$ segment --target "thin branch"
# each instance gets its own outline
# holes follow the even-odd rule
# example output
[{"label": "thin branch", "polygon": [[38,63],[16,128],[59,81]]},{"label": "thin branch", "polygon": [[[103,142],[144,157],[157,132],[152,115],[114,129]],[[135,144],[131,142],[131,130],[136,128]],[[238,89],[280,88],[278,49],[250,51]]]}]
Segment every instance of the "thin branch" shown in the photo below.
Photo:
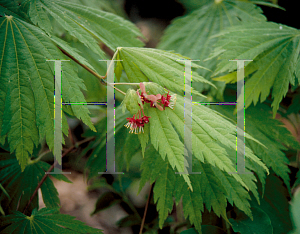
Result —
[{"label": "thin branch", "polygon": [[149,191],[149,193],[148,198],[146,204],[143,217],[141,225],[139,234],[142,234],[143,229],[144,225],[147,212],[148,206],[150,202],[151,197],[153,190],[153,185],[152,183]]},{"label": "thin branch", "polygon": [[57,46],[61,51],[64,54],[70,58],[85,69],[86,70],[90,72],[90,73],[101,80],[99,81],[103,84],[111,86],[113,88],[124,95],[126,95],[126,93],[125,93],[119,89],[115,87],[112,84],[108,83],[105,81],[103,80],[107,77],[107,73],[105,76],[102,76],[97,73],[87,66],[81,63],[75,58],[67,52],[61,48]]},{"label": "thin branch", "polygon": [[179,224],[180,223],[184,222],[183,211],[183,207],[182,200],[181,198],[177,206],[176,207],[176,220]]},{"label": "thin branch", "polygon": [[73,137],[72,134],[72,133],[69,125],[68,131],[70,140],[73,146],[74,144],[75,146],[75,142]]},{"label": "thin branch", "polygon": [[57,46],[61,51],[64,54],[70,58],[85,69],[95,76],[100,79],[104,79],[106,78],[106,74],[105,76],[102,76],[97,73],[87,66],[81,63],[75,58],[67,52],[61,48]]},{"label": "thin branch", "polygon": [[[23,214],[25,214],[32,201],[36,195],[38,191],[38,190],[46,179],[49,174],[45,173],[45,174],[41,180],[38,184],[30,199],[27,204],[23,212]],[[78,146],[91,140],[95,138],[93,137],[89,138],[87,138],[79,142],[78,142],[74,145],[69,148],[62,154],[62,158],[72,151],[73,149],[78,147]],[[51,172],[56,165],[58,161],[55,161],[50,167],[47,171],[47,172]],[[75,150],[77,150],[76,148]]]},{"label": "thin branch", "polygon": [[117,88],[113,86],[109,83],[107,84],[110,85],[112,87],[116,90],[124,95],[126,95],[126,93]]},{"label": "thin branch", "polygon": [[110,57],[113,57],[114,53],[114,51],[109,48],[109,47],[104,44],[105,43],[100,42],[99,45],[102,50]]},{"label": "thin branch", "polygon": [[46,150],[46,151],[42,153],[36,158],[32,160],[31,159],[31,163],[35,163],[41,160],[42,157],[51,152],[50,150]]}]

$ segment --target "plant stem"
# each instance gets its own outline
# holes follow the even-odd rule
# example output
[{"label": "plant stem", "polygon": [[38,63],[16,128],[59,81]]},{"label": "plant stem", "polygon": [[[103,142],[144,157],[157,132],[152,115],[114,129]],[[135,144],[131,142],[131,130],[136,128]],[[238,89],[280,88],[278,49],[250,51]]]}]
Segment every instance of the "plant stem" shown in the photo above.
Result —
[{"label": "plant stem", "polygon": [[143,229],[144,225],[147,212],[148,206],[150,202],[151,197],[153,190],[153,185],[152,183],[149,191],[149,193],[148,198],[146,204],[143,217],[141,225],[139,234],[142,234]]},{"label": "plant stem", "polygon": [[177,222],[181,223],[184,222],[183,212],[182,199],[181,199],[176,207],[176,214]]},{"label": "plant stem", "polygon": [[[100,79],[101,83],[105,83],[103,84],[108,85],[115,89],[119,92],[123,94],[123,95],[127,95],[125,93],[112,85],[113,84],[108,83],[105,81],[103,80],[107,77],[107,73],[105,76],[102,76],[97,73],[87,66],[81,63],[71,55],[67,52],[61,48],[57,46],[62,52],[64,54],[70,58],[85,69],[86,70],[90,72],[91,74]],[[114,55],[113,60],[115,56],[115,55]],[[116,54],[118,52],[114,53]]]},{"label": "plant stem", "polygon": [[104,79],[106,78],[106,74],[105,76],[102,76],[97,73],[87,66],[81,63],[75,58],[67,52],[61,48],[57,46],[61,51],[64,54],[70,58],[75,62],[95,76],[100,79]]},{"label": "plant stem", "polygon": [[68,131],[70,140],[73,146],[74,144],[75,146],[75,142],[73,137],[72,134],[70,127],[69,126]]},{"label": "plant stem", "polygon": [[107,84],[109,85],[119,92],[123,94],[125,97],[126,93],[115,87],[109,83]]},{"label": "plant stem", "polygon": [[[38,184],[32,195],[25,208],[23,212],[24,215],[30,205],[36,194],[37,194],[38,190],[46,179],[49,174],[45,173],[45,174],[41,180]],[[80,145],[93,139],[95,138],[93,137],[89,138],[87,138],[79,142],[78,142],[74,145],[69,148],[62,154],[62,158],[72,151],[73,149],[78,147]],[[47,172],[51,172],[57,163],[57,161],[54,162],[56,163],[53,163],[47,171]],[[77,150],[76,148],[75,150]]]},{"label": "plant stem", "polygon": [[40,154],[36,159],[32,160],[31,159],[31,163],[35,163],[41,160],[41,158],[50,152],[52,152],[50,150],[46,150],[46,151]]}]

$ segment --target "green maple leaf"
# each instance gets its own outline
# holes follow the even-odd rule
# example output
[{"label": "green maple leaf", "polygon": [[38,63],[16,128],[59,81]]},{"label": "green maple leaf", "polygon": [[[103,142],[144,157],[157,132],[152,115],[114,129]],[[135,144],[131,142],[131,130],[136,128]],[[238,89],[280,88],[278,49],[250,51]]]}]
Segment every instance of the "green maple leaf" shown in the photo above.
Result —
[{"label": "green maple leaf", "polygon": [[49,13],[60,25],[72,35],[88,47],[94,52],[104,58],[104,54],[97,42],[101,41],[114,51],[118,46],[143,46],[142,42],[135,37],[139,36],[143,37],[136,27],[130,22],[114,14],[90,7],[80,5],[75,3],[53,0],[49,1],[39,0],[32,0],[30,5],[29,14],[33,23],[38,25],[47,32],[51,33],[49,26],[49,19],[46,15],[45,12]]},{"label": "green maple leaf", "polygon": [[[271,88],[273,88],[272,93],[273,101],[272,105],[273,109],[273,116],[275,116],[282,98],[287,94],[289,83],[294,84],[295,80],[294,73],[299,62],[300,42],[300,34],[299,30],[287,26],[269,22],[263,22],[259,23],[247,23],[241,26],[231,27],[217,35],[220,39],[216,46],[215,52],[214,56],[223,59],[219,64],[213,75],[213,77],[223,72],[233,72],[236,68],[236,63],[227,60],[240,59],[254,60],[245,66],[245,76],[250,78],[246,79],[245,87],[245,106],[246,108],[253,102],[255,106],[260,96],[260,102],[264,102],[269,95]],[[215,80],[222,80],[228,82],[236,82],[236,73],[223,76]]]},{"label": "green maple leaf", "polygon": [[[192,133],[193,147],[193,170],[202,173],[201,175],[188,175],[189,182],[178,175],[178,181],[174,182],[173,174],[178,170],[178,165],[176,170],[172,163],[184,164],[182,155],[183,145],[176,134],[184,138],[183,129],[184,122],[183,113],[183,98],[178,95],[174,111],[167,107],[165,111],[160,111],[155,108],[149,108],[148,112],[151,117],[150,122],[150,135],[151,141],[154,147],[159,153],[160,157],[152,151],[146,151],[146,157],[142,166],[143,170],[140,189],[146,181],[150,179],[150,183],[156,182],[154,189],[155,202],[157,202],[160,220],[160,228],[172,208],[170,204],[171,198],[166,193],[172,191],[172,184],[174,187],[176,200],[179,201],[182,195],[185,214],[190,220],[196,226],[197,230],[201,230],[201,212],[204,208],[197,204],[205,203],[208,210],[212,208],[217,215],[227,219],[226,214],[226,209],[227,200],[232,204],[234,204],[247,215],[253,219],[249,203],[250,197],[247,190],[251,190],[259,203],[259,197],[255,183],[256,179],[254,175],[247,175],[227,174],[234,171],[233,163],[235,163],[235,141],[236,127],[232,124],[224,119],[215,112],[206,107],[198,106],[193,106],[193,129]],[[246,167],[251,169],[258,173],[268,171],[265,165],[253,154],[249,148],[246,148],[246,156],[247,162]],[[168,162],[165,159],[165,155],[169,155]],[[193,190],[190,189],[189,183],[193,186]],[[247,139],[253,139],[248,134]],[[173,125],[178,132],[174,131]],[[227,152],[228,148],[232,151]]]},{"label": "green maple leaf", "polygon": [[[226,151],[226,147],[232,150],[236,150],[236,127],[213,111],[206,107],[194,105],[192,118],[193,130],[191,133],[192,137],[193,153],[197,159],[203,162],[205,161],[210,164],[217,167],[221,170],[228,172],[234,172],[235,170],[232,160]],[[184,172],[186,167],[187,162],[183,155],[184,151],[184,146],[179,137],[184,138],[184,105],[183,98],[178,94],[176,104],[174,110],[167,107],[164,111],[161,111],[156,108],[148,108],[148,114],[150,117],[150,136],[151,142],[154,147],[160,154],[163,160],[165,160],[166,156],[171,166],[179,172]],[[253,153],[247,146],[244,152],[246,152],[245,156],[260,168],[251,167],[258,171],[268,170],[266,166]],[[249,189],[243,180],[240,175],[236,174],[230,174],[247,189]],[[192,190],[192,186],[190,180],[187,174],[183,174],[183,177]],[[247,135],[245,136],[248,138],[255,141],[251,136]],[[255,191],[257,187],[253,186],[250,189]],[[190,113],[186,113],[187,117],[191,117]],[[153,88],[158,85],[153,85],[152,88]],[[154,91],[154,93],[158,93],[158,91]]]},{"label": "green maple leaf", "polygon": [[[173,169],[176,167],[178,172],[185,172],[185,160],[183,155],[184,151],[184,146],[175,130],[166,116],[163,112],[155,108],[151,108],[147,111],[151,117],[150,122],[150,136],[151,142],[155,149],[158,150],[163,160],[165,160],[166,156],[171,165]],[[188,185],[192,190],[192,186],[189,178],[187,174],[181,174]]]},{"label": "green maple leaf", "polygon": [[50,209],[44,208],[38,211],[36,209],[32,212],[31,216],[27,216],[20,212],[16,211],[12,214],[1,218],[1,226],[5,228],[0,232],[5,233],[11,233],[9,234],[18,233],[30,234],[41,233],[51,234],[58,233],[95,233],[103,233],[101,230],[87,226],[83,222],[76,220],[72,216],[64,214],[59,214],[59,208]]},{"label": "green maple leaf", "polygon": [[216,177],[219,179],[221,184],[223,185],[226,192],[226,197],[229,202],[232,206],[234,203],[236,207],[243,211],[244,211],[245,214],[251,218],[252,218],[252,213],[251,213],[249,200],[251,199],[249,193],[231,176],[230,175],[215,168],[212,168]]},{"label": "green maple leaf", "polygon": [[81,55],[79,50],[75,48],[70,46],[68,43],[61,39],[53,35],[49,35],[49,37],[54,43],[67,52],[82,64],[85,65],[91,69],[91,70],[96,71],[94,67]]},{"label": "green maple leaf", "polygon": [[194,59],[201,59],[199,60],[207,59],[213,49],[213,45],[217,42],[217,38],[211,38],[211,36],[216,34],[230,26],[239,25],[245,22],[264,21],[267,19],[261,14],[262,12],[260,8],[251,3],[232,0],[224,0],[219,3],[212,1],[206,4],[202,7],[185,16],[176,18],[166,30],[159,44],[158,48],[169,50],[174,50],[177,52]]},{"label": "green maple leaf", "polygon": [[[152,81],[174,92],[179,90],[183,95],[184,87],[184,62],[180,60],[186,60],[190,59],[179,54],[174,53],[156,49],[144,48],[133,48],[119,47],[116,53],[120,56],[118,58],[122,60],[121,64],[125,71],[130,82],[145,82]],[[193,75],[193,81],[199,82],[203,82],[214,86],[213,84],[205,79],[201,76],[194,72]],[[203,95],[193,89],[192,93],[203,97]],[[192,63],[192,67],[204,68],[200,66]]]},{"label": "green maple leaf", "polygon": [[[219,39],[210,37],[231,26],[238,25],[247,22],[254,22],[267,21],[261,9],[252,3],[233,0],[224,0],[219,2],[213,1],[200,2],[197,4],[202,4],[203,6],[184,16],[176,18],[165,31],[163,36],[158,46],[159,49],[172,50],[191,58],[200,60],[199,64],[200,64],[214,71],[218,62],[216,59],[207,61],[202,61],[207,59],[213,50],[214,45],[215,45]],[[224,82],[212,81],[218,88],[218,90],[212,89],[207,84],[201,83],[193,83],[193,87],[199,91],[206,90],[210,90],[210,94],[214,96],[216,95],[221,99],[222,94],[225,87]],[[209,81],[210,79],[211,71],[200,69],[196,70]]]},{"label": "green maple leaf", "polygon": [[157,208],[159,215],[159,225],[162,229],[164,222],[173,208],[173,192],[175,185],[176,180],[175,172],[171,167],[168,161],[163,161],[161,157],[157,153],[153,147],[150,147],[146,152],[145,159],[142,165],[141,164],[142,174],[140,184],[140,190],[145,184],[147,180],[150,180],[150,183],[156,182],[153,189],[154,197],[154,202],[157,203]]},{"label": "green maple leaf", "polygon": [[4,0],[0,0],[0,15],[4,16],[5,15],[11,15],[13,16],[22,18],[28,22],[30,22],[29,18],[27,14],[30,4],[30,2],[26,0],[19,1],[15,0],[9,1]]},{"label": "green maple leaf", "polygon": [[[227,220],[226,212],[227,200],[233,205],[234,204],[247,215],[252,218],[249,201],[250,197],[248,192],[237,180],[227,173],[222,171],[219,169],[208,164],[201,163],[196,159],[193,160],[193,171],[201,171],[201,174],[191,175],[189,177],[193,186],[193,192],[189,187],[182,177],[176,174],[166,159],[165,162],[153,147],[148,147],[146,151],[144,160],[141,167],[142,173],[140,184],[140,190],[149,179],[151,184],[155,182],[153,190],[154,192],[154,200],[157,204],[157,208],[159,215],[159,224],[161,229],[168,215],[172,211],[173,205],[173,195],[178,203],[182,197],[182,200],[185,217],[189,219],[191,223],[195,225],[196,228],[200,233],[202,220],[203,203],[209,211],[212,209],[218,216],[222,215],[225,220]],[[248,187],[252,189],[252,180],[256,178],[254,176],[249,180],[243,178]]]},{"label": "green maple leaf", "polygon": [[[11,155],[1,154],[0,168],[1,172],[0,181],[10,198],[7,198],[3,192],[0,197],[2,207],[10,213],[17,210],[23,211],[35,189],[47,170],[49,169],[50,165],[44,162],[40,161],[36,162],[32,161],[30,163],[22,173],[15,155],[11,154]],[[51,179],[47,177],[44,183],[41,187],[41,189],[43,200],[47,208],[53,208],[59,206],[60,202],[59,200],[57,191]],[[38,198],[36,195],[30,205],[28,210],[32,210],[33,208],[38,207]],[[62,180],[66,182],[71,182],[63,175],[57,174],[52,174],[53,177],[57,179]]]},{"label": "green maple leaf", "polygon": [[[0,127],[1,143],[7,136],[10,147],[10,152],[15,152],[23,171],[27,164],[29,156],[33,151],[33,147],[37,145],[45,137],[48,145],[51,150],[54,148],[54,107],[53,92],[54,82],[53,77],[54,71],[53,66],[53,62],[46,62],[46,59],[50,59],[65,58],[62,54],[46,36],[43,31],[19,18],[11,16],[1,17],[0,24],[0,51],[2,55],[0,67],[1,76],[0,80],[1,84],[0,91]],[[64,102],[84,102],[85,99],[80,89],[85,89],[83,82],[77,75],[73,65],[66,61],[62,66],[62,97]],[[75,116],[81,119],[92,129],[94,128],[89,116],[87,108],[79,105],[73,105],[71,108]],[[68,127],[65,116],[63,114],[63,133],[67,134]]]},{"label": "green maple leaf", "polygon": [[182,196],[182,201],[184,212],[184,216],[189,219],[192,224],[194,224],[196,229],[201,233],[202,214],[200,213],[204,211],[203,203],[210,212],[212,207],[217,216],[223,215],[221,216],[227,221],[226,212],[226,208],[227,204],[226,197],[226,191],[218,177],[214,174],[213,169],[209,164],[203,164],[196,160],[194,160],[193,167],[195,172],[201,171],[201,174],[191,174],[190,177],[194,190],[195,191],[191,191],[182,180],[178,175],[176,182],[176,189],[174,186],[174,195],[177,203],[179,202]]},{"label": "green maple leaf", "polygon": [[[288,192],[281,181],[272,173],[267,179],[266,186],[266,190],[265,194],[261,200],[261,204],[259,206],[253,198],[250,202],[253,214],[253,220],[250,220],[250,218],[242,214],[238,213],[236,219],[230,219],[234,231],[248,234],[253,233],[275,233],[273,234],[288,233],[292,228],[292,224],[290,218],[289,211]],[[260,196],[262,196],[262,191],[260,191]]]},{"label": "green maple leaf", "polygon": [[[192,126],[192,139],[193,153],[196,158],[203,162],[206,160],[206,162],[227,172],[231,172],[235,171],[233,164],[228,155],[224,147],[228,147],[236,151],[236,126],[226,120],[215,112],[206,107],[199,105],[193,105]],[[167,115],[170,120],[178,131],[182,138],[184,138],[184,104],[183,97],[178,95],[176,105],[174,110],[166,109]],[[250,159],[263,168],[268,171],[266,167],[253,153],[247,146],[245,149],[245,157]],[[241,184],[245,185],[240,176],[236,174],[232,174]],[[190,113],[186,113],[187,117],[191,117]],[[247,138],[251,136],[246,135]]]},{"label": "green maple leaf", "polygon": [[45,11],[43,4],[40,0],[31,0],[29,9],[28,14],[31,20],[34,24],[39,26],[42,29],[47,32],[51,33],[52,30],[51,23],[48,16]]},{"label": "green maple leaf", "polygon": [[[299,149],[300,145],[297,141],[291,134],[282,124],[279,120],[273,119],[270,113],[272,111],[267,105],[261,104],[256,107],[251,106],[246,110],[245,121],[245,128],[248,133],[252,135],[267,147],[264,147],[252,141],[246,141],[246,145],[250,147],[257,156],[270,168],[279,176],[283,179],[289,191],[290,191],[290,182],[289,175],[290,171],[288,167],[289,161],[284,152],[282,152],[288,149],[288,148]],[[229,117],[236,122],[236,118],[233,114],[234,107],[229,106],[215,107],[215,109]],[[264,190],[264,178],[259,175],[261,181],[263,186],[263,192]]]}]

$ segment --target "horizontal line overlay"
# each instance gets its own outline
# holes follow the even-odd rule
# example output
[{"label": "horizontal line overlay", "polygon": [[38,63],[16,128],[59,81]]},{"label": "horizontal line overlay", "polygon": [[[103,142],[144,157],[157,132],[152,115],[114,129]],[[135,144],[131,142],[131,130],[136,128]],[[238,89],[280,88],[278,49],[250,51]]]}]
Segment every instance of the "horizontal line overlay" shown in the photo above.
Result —
[{"label": "horizontal line overlay", "polygon": [[62,105],[107,105],[107,103],[105,102],[101,103],[103,102],[91,102],[87,103],[81,102],[77,102],[73,103],[63,102]]},{"label": "horizontal line overlay", "polygon": [[[89,103],[81,102],[70,103],[68,102],[62,102],[62,105],[107,105],[107,103],[105,102],[87,102]],[[209,105],[237,105],[237,102],[220,102],[216,103],[210,102],[192,102],[192,104]]]},{"label": "horizontal line overlay", "polygon": [[216,103],[212,102],[192,102],[192,104],[208,105],[237,105],[237,102],[220,102]]}]

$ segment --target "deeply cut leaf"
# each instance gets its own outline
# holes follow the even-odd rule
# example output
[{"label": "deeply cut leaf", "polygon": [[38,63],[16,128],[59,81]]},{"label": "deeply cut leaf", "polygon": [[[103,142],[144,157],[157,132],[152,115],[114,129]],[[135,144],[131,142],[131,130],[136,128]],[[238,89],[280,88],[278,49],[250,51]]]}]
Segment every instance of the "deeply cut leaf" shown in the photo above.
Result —
[{"label": "deeply cut leaf", "polygon": [[27,216],[17,211],[10,215],[1,218],[1,226],[6,228],[0,232],[2,233],[13,234],[21,233],[28,234],[43,233],[47,234],[60,233],[68,234],[77,233],[102,233],[102,231],[98,229],[87,226],[83,222],[76,220],[72,216],[64,214],[59,214],[59,208],[50,209],[44,208],[38,211],[34,210],[31,216]]},{"label": "deeply cut leaf", "polygon": [[[6,190],[10,197],[9,200],[3,192],[0,197],[0,198],[3,209],[8,211],[10,213],[16,210],[23,211],[35,189],[47,170],[49,169],[50,165],[46,163],[41,161],[34,163],[28,165],[22,173],[20,167],[17,160],[14,155],[6,155],[1,155],[0,166],[1,173],[0,176],[0,182]],[[51,179],[47,178],[41,188],[43,198],[45,205],[49,208],[53,208],[58,206],[60,202],[59,201],[58,194],[55,188]],[[29,211],[38,206],[38,198],[39,197],[35,196],[29,207]],[[57,174],[52,174],[53,177],[57,179],[62,180],[69,182],[64,175]]]},{"label": "deeply cut leaf", "polygon": [[[202,7],[184,16],[176,18],[166,30],[158,46],[159,49],[172,50],[191,58],[200,60],[197,64],[203,65],[211,70],[215,70],[217,63],[217,59],[205,61],[209,56],[213,50],[214,45],[215,45],[219,39],[210,37],[229,27],[247,22],[258,22],[266,20],[260,8],[251,3],[232,0],[224,0],[219,2],[215,1],[201,1]],[[218,91],[203,83],[193,83],[193,87],[198,91],[209,90],[211,95],[215,96],[219,99],[221,99],[225,85],[222,82],[214,81],[212,82],[218,87]],[[208,80],[210,80],[211,72],[206,70],[198,69],[197,72]]]},{"label": "deeply cut leaf", "polygon": [[[181,55],[168,52],[162,50],[146,48],[133,48],[120,47],[118,50],[119,57],[122,61],[122,65],[125,71],[130,82],[145,82],[152,81],[174,92],[177,91],[181,91],[183,94],[184,88],[184,64],[183,59],[187,60],[188,58]],[[193,75],[193,81],[199,82],[203,82],[215,86],[201,76],[194,72]],[[200,96],[204,96],[193,89],[192,93]],[[203,68],[203,67],[192,63],[192,67]],[[186,88],[190,88],[187,85]]]},{"label": "deeply cut leaf", "polygon": [[[31,18],[40,25],[44,26],[49,20],[42,18],[37,19],[37,17],[41,15],[40,9],[42,8],[54,18],[57,20],[60,25],[72,35],[96,53],[104,58],[104,54],[97,43],[101,41],[114,51],[118,46],[143,46],[142,42],[135,37],[139,36],[143,37],[136,27],[130,22],[114,14],[97,9],[69,2],[53,0],[48,1],[42,0],[35,0],[32,4],[32,8],[38,9],[30,14]],[[48,29],[48,27],[41,27],[44,29]]]},{"label": "deeply cut leaf", "polygon": [[[8,16],[0,18],[0,51],[1,55],[0,68],[0,81],[1,85],[0,90],[0,136],[7,136],[10,147],[10,152],[15,152],[23,171],[28,162],[29,155],[32,154],[34,145],[36,145],[45,137],[49,147],[52,151],[54,147],[54,101],[53,97],[54,89],[54,62],[47,62],[46,59],[65,59],[62,54],[45,35],[42,30],[15,17]],[[62,62],[62,97],[64,102],[86,102],[81,90],[86,88],[83,83],[76,74],[76,70],[70,62]],[[86,107],[79,105],[72,105],[73,113],[92,129],[94,129]],[[68,127],[65,116],[63,114],[63,133],[68,134]]]},{"label": "deeply cut leaf", "polygon": [[[222,60],[213,75],[215,76],[223,72],[233,72],[236,68],[236,62],[228,62],[228,60],[241,59],[254,60],[245,67],[245,75],[249,77],[245,84],[245,106],[246,108],[253,102],[255,106],[260,97],[261,102],[265,101],[269,94],[272,87],[273,87],[272,93],[273,101],[272,105],[273,109],[273,116],[275,116],[282,98],[287,94],[289,83],[294,84],[295,78],[294,74],[296,70],[296,66],[299,61],[298,57],[300,50],[300,34],[299,30],[283,25],[270,22],[265,22],[261,23],[248,23],[241,26],[232,27],[217,35],[222,38],[217,44],[215,54]],[[233,81],[233,75],[222,76],[222,80]]]},{"label": "deeply cut leaf", "polygon": [[[166,155],[173,169],[176,167],[178,172],[185,172],[184,165],[184,160],[185,160],[183,155],[184,151],[184,146],[176,132],[164,113],[155,108],[151,108],[147,111],[151,117],[150,122],[150,136],[151,142],[155,149],[158,150],[163,160],[165,160]],[[181,174],[191,190],[192,190],[192,186],[189,178],[187,174]]]},{"label": "deeply cut leaf", "polygon": [[[286,146],[295,149],[299,149],[300,145],[287,129],[283,127],[281,122],[275,119],[273,119],[270,113],[271,109],[265,105],[261,104],[256,107],[251,106],[246,110],[245,115],[245,126],[246,131],[253,136],[267,147],[263,147],[255,142],[247,140],[246,143],[261,160],[279,176],[283,179],[289,190],[290,190],[290,180],[289,175],[290,171],[288,167],[289,160],[288,159],[283,151],[287,150]],[[236,118],[233,114],[234,107],[230,106],[215,107],[214,108],[232,119],[236,122]],[[261,181],[263,185],[263,187],[265,182]]]}]

